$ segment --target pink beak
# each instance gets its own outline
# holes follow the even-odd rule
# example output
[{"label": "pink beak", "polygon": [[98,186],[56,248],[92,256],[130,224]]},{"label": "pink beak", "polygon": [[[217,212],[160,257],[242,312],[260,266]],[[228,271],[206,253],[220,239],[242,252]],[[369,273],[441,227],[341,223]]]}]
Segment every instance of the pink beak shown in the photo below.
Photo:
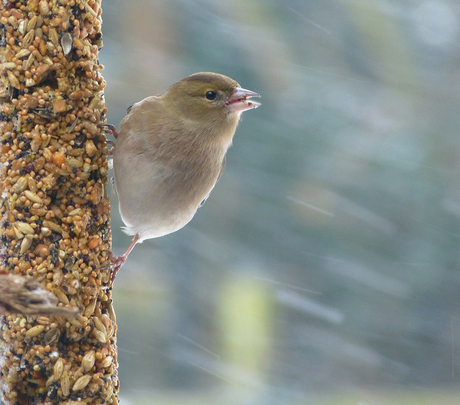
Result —
[{"label": "pink beak", "polygon": [[249,90],[241,88],[236,88],[233,94],[231,95],[226,103],[228,110],[232,112],[241,112],[259,107],[262,104],[248,99],[251,97],[260,97],[259,94]]}]

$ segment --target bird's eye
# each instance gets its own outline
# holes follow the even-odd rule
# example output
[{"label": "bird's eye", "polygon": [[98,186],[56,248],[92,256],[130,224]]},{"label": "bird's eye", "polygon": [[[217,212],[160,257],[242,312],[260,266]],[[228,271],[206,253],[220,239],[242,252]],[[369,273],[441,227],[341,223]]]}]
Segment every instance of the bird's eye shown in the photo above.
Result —
[{"label": "bird's eye", "polygon": [[205,95],[205,97],[209,100],[214,100],[216,98],[217,94],[215,91],[207,91]]}]

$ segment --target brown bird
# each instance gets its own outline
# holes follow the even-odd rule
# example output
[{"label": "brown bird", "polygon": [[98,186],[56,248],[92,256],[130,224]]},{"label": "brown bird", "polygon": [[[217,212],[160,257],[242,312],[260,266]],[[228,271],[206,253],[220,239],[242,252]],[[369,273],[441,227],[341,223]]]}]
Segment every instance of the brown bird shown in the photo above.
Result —
[{"label": "brown bird", "polygon": [[191,75],[174,84],[163,94],[146,98],[130,107],[127,114],[120,124],[118,133],[112,125],[107,127],[117,140],[113,154],[114,177],[119,200],[119,208],[126,233],[135,237],[124,255],[111,258],[112,280],[136,244],[147,239],[163,236],[181,229],[192,219],[198,209],[206,200],[221,175],[225,165],[225,155],[230,146],[242,112],[260,106],[249,97],[261,97],[257,93],[241,88],[237,82],[226,76],[220,74],[204,72]]}]

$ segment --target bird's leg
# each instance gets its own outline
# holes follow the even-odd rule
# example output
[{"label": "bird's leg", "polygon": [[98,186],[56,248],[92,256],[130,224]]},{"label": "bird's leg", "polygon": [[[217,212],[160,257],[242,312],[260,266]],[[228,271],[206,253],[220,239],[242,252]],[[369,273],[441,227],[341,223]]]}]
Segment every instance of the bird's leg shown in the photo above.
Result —
[{"label": "bird's leg", "polygon": [[111,283],[112,285],[114,281],[117,274],[119,270],[125,262],[128,256],[138,242],[140,238],[139,239],[139,235],[136,234],[131,243],[131,244],[127,250],[123,255],[119,256],[115,256],[113,252],[109,252],[110,257],[110,261],[111,261],[109,265],[102,267],[104,269],[110,269],[112,270],[111,279]]}]

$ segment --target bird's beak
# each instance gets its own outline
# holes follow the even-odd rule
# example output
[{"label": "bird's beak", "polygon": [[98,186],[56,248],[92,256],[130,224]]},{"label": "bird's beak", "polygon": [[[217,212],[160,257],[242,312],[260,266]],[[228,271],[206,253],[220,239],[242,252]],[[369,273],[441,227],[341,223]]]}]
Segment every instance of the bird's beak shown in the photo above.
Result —
[{"label": "bird's beak", "polygon": [[228,99],[226,103],[227,109],[232,112],[240,112],[256,108],[262,104],[248,99],[251,97],[260,97],[259,94],[249,90],[237,87],[234,92]]}]

